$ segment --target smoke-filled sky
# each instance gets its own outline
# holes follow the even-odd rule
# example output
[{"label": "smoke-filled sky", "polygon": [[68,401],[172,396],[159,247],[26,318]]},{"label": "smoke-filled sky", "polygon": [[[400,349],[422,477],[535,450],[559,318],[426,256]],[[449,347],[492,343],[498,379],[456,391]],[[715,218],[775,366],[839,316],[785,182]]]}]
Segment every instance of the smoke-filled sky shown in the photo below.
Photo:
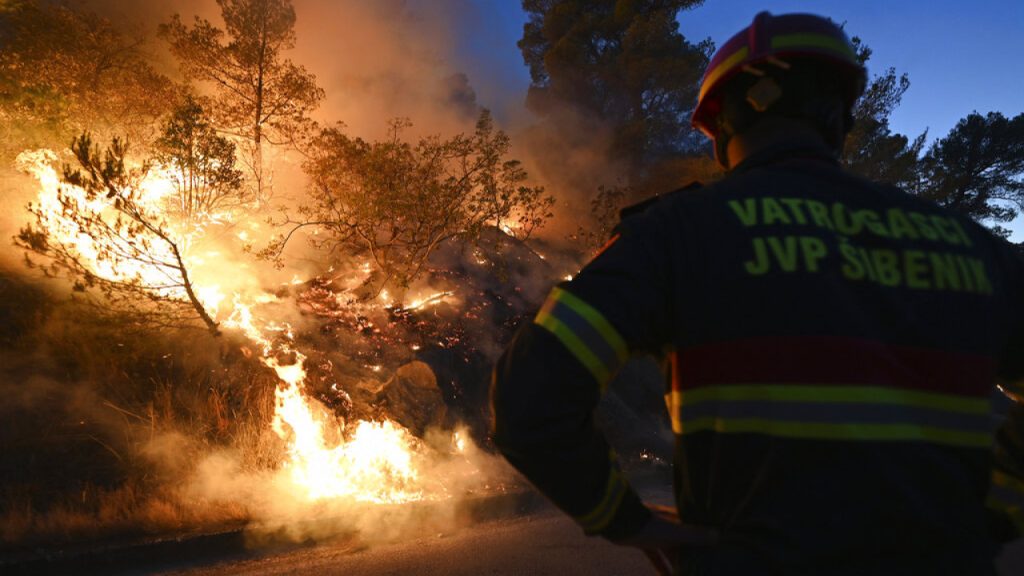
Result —
[{"label": "smoke-filled sky", "polygon": [[[514,131],[532,120],[523,105],[529,78],[517,45],[526,17],[515,0],[296,0],[298,47],[291,57],[315,73],[328,96],[317,118],[325,122],[344,121],[355,134],[379,136],[389,117],[406,116],[415,119],[418,131],[431,132],[466,128],[474,116],[458,102],[475,97],[478,104],[491,108],[506,128]],[[1019,32],[1024,26],[1024,3],[1019,0],[919,0],[895,2],[891,0],[817,0],[708,0],[700,8],[680,14],[681,32],[693,42],[709,37],[718,45],[747,24],[760,9],[775,12],[814,11],[844,23],[850,34],[859,36],[875,51],[869,66],[876,73],[890,67],[909,75],[912,85],[891,120],[894,131],[913,137],[927,130],[930,140],[945,135],[959,119],[972,112],[1000,111],[1009,117],[1024,112],[1024,77],[1020,60]],[[153,27],[178,11],[187,22],[195,13],[217,21],[215,0],[176,0],[169,2],[140,3],[123,0],[89,0],[90,4],[104,6],[105,12],[126,15],[145,27]],[[1024,222],[1015,226],[1018,241],[1024,237]]]}]

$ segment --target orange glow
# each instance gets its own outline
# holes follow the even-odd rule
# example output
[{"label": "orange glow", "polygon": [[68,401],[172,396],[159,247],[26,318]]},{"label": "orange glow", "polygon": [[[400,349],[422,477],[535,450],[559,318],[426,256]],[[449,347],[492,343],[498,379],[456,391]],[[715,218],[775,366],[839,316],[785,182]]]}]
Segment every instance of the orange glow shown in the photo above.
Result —
[{"label": "orange glow", "polygon": [[[238,331],[258,347],[261,362],[276,373],[275,410],[270,427],[287,444],[287,458],[279,464],[278,473],[290,493],[310,501],[329,499],[349,499],[357,502],[390,504],[449,497],[435,472],[429,477],[430,448],[398,423],[391,420],[344,422],[306,393],[305,355],[294,348],[295,335],[290,325],[258,317],[253,307],[278,300],[274,295],[233,293],[230,297],[221,289],[222,283],[198,275],[193,280],[197,297],[223,330]],[[36,203],[47,231],[55,241],[70,247],[93,274],[113,280],[139,279],[142,287],[166,297],[186,299],[183,288],[167,287],[167,275],[150,259],[130,259],[115,266],[101,255],[102,247],[62,215],[61,195],[75,203],[76,210],[112,218],[112,200],[102,195],[90,199],[84,190],[62,183],[56,170],[57,156],[51,151],[21,153],[18,164],[37,178],[40,188]],[[172,180],[154,170],[139,186],[139,204],[155,214],[164,214],[163,204],[173,191]],[[186,251],[196,230],[180,222],[161,222],[183,239],[184,257],[189,268],[203,261]],[[448,291],[415,298],[406,309],[416,309],[438,303],[452,296]],[[226,283],[232,271],[223,269],[216,271]],[[459,452],[465,450],[466,438],[454,440]],[[285,284],[298,285],[306,281],[296,275]],[[391,297],[385,289],[378,298],[388,304]],[[172,258],[170,254],[157,253],[155,259]],[[248,234],[242,230],[236,237],[246,241]],[[369,273],[369,262],[361,270]],[[214,259],[218,254],[205,254]]]}]

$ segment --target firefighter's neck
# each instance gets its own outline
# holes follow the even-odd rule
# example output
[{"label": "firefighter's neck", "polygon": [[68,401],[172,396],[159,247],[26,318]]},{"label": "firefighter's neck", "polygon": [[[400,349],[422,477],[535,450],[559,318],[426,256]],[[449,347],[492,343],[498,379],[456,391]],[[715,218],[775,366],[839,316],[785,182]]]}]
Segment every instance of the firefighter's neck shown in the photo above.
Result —
[{"label": "firefighter's neck", "polygon": [[736,135],[727,143],[727,158],[730,171],[746,159],[763,151],[780,147],[817,147],[831,150],[838,156],[835,144],[828,142],[820,132],[805,122],[790,118],[774,116],[763,119],[741,134]]}]

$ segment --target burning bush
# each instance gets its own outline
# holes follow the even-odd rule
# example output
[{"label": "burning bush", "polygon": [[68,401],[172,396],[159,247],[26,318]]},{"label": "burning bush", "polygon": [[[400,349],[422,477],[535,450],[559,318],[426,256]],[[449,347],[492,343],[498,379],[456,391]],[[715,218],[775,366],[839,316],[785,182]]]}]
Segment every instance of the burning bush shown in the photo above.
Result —
[{"label": "burning bush", "polygon": [[347,136],[339,129],[325,129],[315,141],[312,156],[305,167],[310,179],[310,201],[300,207],[300,220],[285,222],[291,229],[264,253],[278,257],[294,232],[303,227],[314,227],[320,233],[309,237],[316,248],[332,249],[345,248],[366,251],[382,275],[375,283],[373,297],[387,286],[403,289],[421,275],[433,251],[452,238],[468,244],[478,239],[484,229],[498,227],[523,240],[549,218],[553,197],[545,195],[543,187],[526,185],[527,173],[518,161],[505,159],[511,144],[507,135],[495,128],[489,112],[483,111],[472,135],[459,134],[445,140],[438,136],[424,137],[414,144],[402,139],[402,130],[412,125],[407,120],[392,121],[388,140],[373,142]]},{"label": "burning bush", "polygon": [[202,302],[186,261],[185,244],[190,230],[177,228],[162,214],[168,190],[152,189],[161,182],[147,179],[149,165],[133,168],[126,166],[127,145],[116,138],[105,151],[94,145],[87,134],[73,140],[72,149],[80,167],[64,167],[63,184],[55,182],[45,154],[37,155],[28,167],[49,184],[38,202],[28,206],[36,221],[22,228],[16,239],[18,245],[47,259],[41,268],[50,274],[67,273],[74,279],[76,290],[83,292],[96,287],[106,298],[107,303],[143,323],[162,325],[187,325],[199,319],[210,331],[217,332],[217,325]]}]

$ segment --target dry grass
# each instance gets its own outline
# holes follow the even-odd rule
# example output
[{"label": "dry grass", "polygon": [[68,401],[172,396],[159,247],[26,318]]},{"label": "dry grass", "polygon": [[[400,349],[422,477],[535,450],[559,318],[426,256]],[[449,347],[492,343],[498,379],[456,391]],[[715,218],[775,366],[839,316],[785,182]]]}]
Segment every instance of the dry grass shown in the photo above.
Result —
[{"label": "dry grass", "polygon": [[65,501],[44,512],[38,512],[23,504],[13,503],[0,518],[0,546],[6,549],[45,545],[49,546],[128,537],[140,537],[197,531],[237,525],[248,519],[249,512],[235,504],[202,505],[202,503],[188,503],[176,494],[129,485],[112,490],[95,492],[87,501]]},{"label": "dry grass", "polygon": [[281,460],[282,444],[268,426],[273,413],[275,377],[259,363],[238,353],[239,343],[200,332],[149,331],[129,332],[105,316],[100,323],[87,307],[78,306],[28,284],[11,280],[0,272],[4,297],[0,309],[6,330],[0,339],[0,393],[7,399],[0,407],[0,487],[0,547],[9,548],[184,531],[242,521],[248,512],[236,506],[190,500],[181,489],[204,454],[225,448],[241,455],[245,470],[267,469]]}]

